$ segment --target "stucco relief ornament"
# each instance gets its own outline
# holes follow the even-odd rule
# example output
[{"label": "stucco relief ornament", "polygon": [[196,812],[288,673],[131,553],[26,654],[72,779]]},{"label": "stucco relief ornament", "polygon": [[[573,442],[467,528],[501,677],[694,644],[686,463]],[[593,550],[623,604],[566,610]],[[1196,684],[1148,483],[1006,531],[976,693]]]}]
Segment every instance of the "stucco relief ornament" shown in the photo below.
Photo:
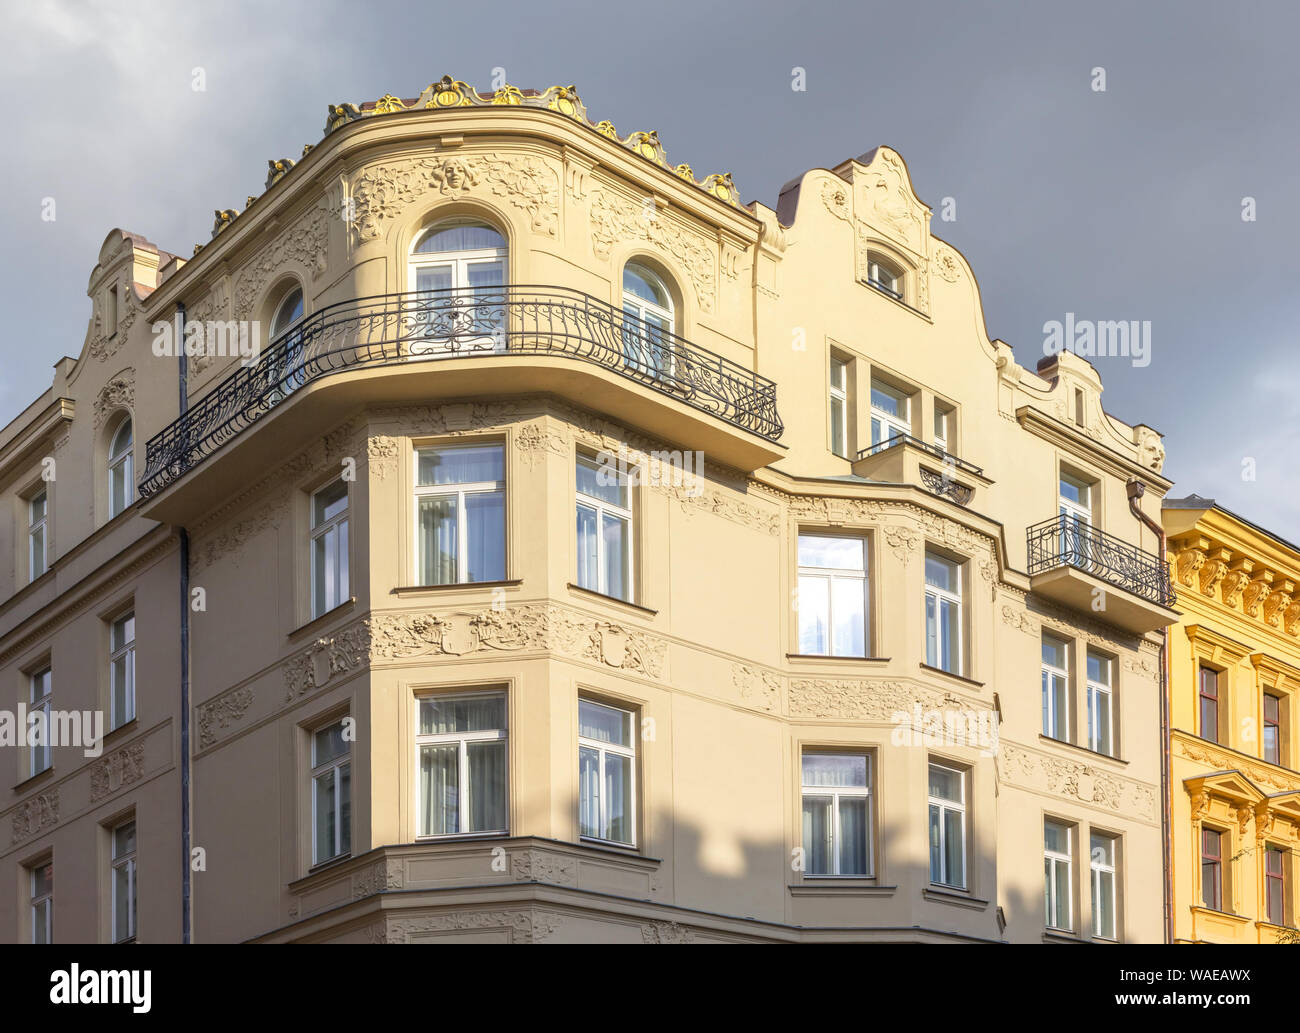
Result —
[{"label": "stucco relief ornament", "polygon": [[1239,569],[1228,570],[1223,580],[1221,588],[1223,604],[1233,609],[1240,604],[1246,588],[1250,580],[1249,574]]},{"label": "stucco relief ornament", "polygon": [[1260,603],[1270,589],[1270,583],[1268,579],[1262,578],[1255,578],[1250,581],[1243,593],[1243,609],[1246,614],[1253,617],[1257,616]]},{"label": "stucco relief ornament", "polygon": [[466,162],[457,157],[448,157],[431,172],[431,180],[439,185],[439,192],[444,195],[465,192],[478,184],[478,175]]},{"label": "stucco relief ornament", "polygon": [[1140,458],[1140,464],[1158,474],[1162,469],[1166,454],[1159,435],[1149,431],[1143,433],[1139,444]]},{"label": "stucco relief ornament", "polygon": [[1177,554],[1175,565],[1176,575],[1180,583],[1187,587],[1193,587],[1195,576],[1206,561],[1207,557],[1203,550],[1189,548],[1181,551]]},{"label": "stucco relief ornament", "polygon": [[848,222],[851,218],[849,203],[849,190],[848,185],[836,179],[824,179],[821,186],[821,197],[828,211],[835,217]]},{"label": "stucco relief ornament", "polygon": [[134,405],[134,389],[135,371],[131,366],[121,371],[108,381],[97,395],[94,405],[94,426],[97,431],[113,413],[122,409],[132,410]]},{"label": "stucco relief ornament", "polygon": [[938,246],[930,261],[935,271],[941,278],[950,283],[954,282],[959,278],[961,269],[959,261],[951,250],[942,246]]}]

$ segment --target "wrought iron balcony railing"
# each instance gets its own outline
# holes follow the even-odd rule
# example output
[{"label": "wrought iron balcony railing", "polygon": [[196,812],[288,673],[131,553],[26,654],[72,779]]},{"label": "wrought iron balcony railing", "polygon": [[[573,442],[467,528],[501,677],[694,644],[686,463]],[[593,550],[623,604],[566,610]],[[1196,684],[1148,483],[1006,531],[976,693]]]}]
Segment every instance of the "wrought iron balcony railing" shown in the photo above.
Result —
[{"label": "wrought iron balcony railing", "polygon": [[479,356],[531,354],[565,356],[594,364],[770,440],[778,440],[783,429],[776,407],[776,384],[749,369],[586,294],[567,288],[511,285],[390,294],[337,303],[317,311],[275,340],[254,364],[237,369],[148,443],[140,494],[153,495],[197,465],[306,384],[345,370]]},{"label": "wrought iron balcony railing", "polygon": [[1094,576],[1112,586],[1166,607],[1172,607],[1176,599],[1167,567],[1158,556],[1096,529],[1077,518],[1061,515],[1029,527],[1027,531],[1028,571],[1031,576],[1065,566],[1072,567]]},{"label": "wrought iron balcony railing", "polygon": [[859,459],[870,457],[902,444],[907,443],[931,455],[943,463],[952,465],[976,476],[982,476],[982,469],[949,453],[937,445],[925,442],[909,434],[898,433],[859,452]]}]

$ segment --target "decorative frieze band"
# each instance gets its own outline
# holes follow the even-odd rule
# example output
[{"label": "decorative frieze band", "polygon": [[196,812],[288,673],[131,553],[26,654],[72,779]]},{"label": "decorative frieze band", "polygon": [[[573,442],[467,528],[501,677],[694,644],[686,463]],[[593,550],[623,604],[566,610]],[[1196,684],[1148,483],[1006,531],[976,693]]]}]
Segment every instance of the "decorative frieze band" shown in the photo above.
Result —
[{"label": "decorative frieze band", "polygon": [[1132,779],[1109,772],[1098,766],[1056,756],[1004,741],[1000,747],[1000,775],[1007,783],[1023,788],[1072,798],[1080,802],[1150,821],[1158,820],[1158,796],[1155,788]]}]

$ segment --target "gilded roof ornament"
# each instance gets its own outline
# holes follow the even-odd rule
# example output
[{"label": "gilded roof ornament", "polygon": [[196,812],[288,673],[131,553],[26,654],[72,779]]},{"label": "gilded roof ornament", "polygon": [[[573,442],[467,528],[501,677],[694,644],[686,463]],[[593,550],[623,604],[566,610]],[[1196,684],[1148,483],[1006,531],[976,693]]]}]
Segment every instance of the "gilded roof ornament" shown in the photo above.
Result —
[{"label": "gilded roof ornament", "polygon": [[659,140],[656,129],[648,132],[636,132],[631,134],[623,144],[644,158],[660,165],[667,165],[664,150]]},{"label": "gilded roof ornament", "polygon": [[463,81],[453,79],[448,75],[444,75],[438,82],[430,85],[417,100],[417,105],[422,99],[424,108],[442,108],[472,105],[478,98],[476,92]]},{"label": "gilded roof ornament", "polygon": [[725,202],[734,205],[739,205],[737,190],[730,173],[716,173],[707,177],[702,184],[703,188]]},{"label": "gilded roof ornament", "polygon": [[325,128],[325,136],[346,124],[362,117],[360,110],[356,105],[347,103],[336,105],[329,105],[327,113],[327,120]]},{"label": "gilded roof ornament", "polygon": [[396,97],[391,94],[386,94],[377,101],[374,108],[375,114],[385,114],[398,112],[404,110],[406,106],[401,99]]},{"label": "gilded roof ornament", "polygon": [[493,105],[509,105],[513,106],[522,105],[524,101],[523,93],[515,86],[505,85],[497,90],[493,97],[492,101]]},{"label": "gilded roof ornament", "polygon": [[580,118],[585,121],[585,108],[579,98],[575,87],[571,85],[567,87],[559,86],[550,87],[543,95],[543,99],[547,101],[546,105],[550,110],[554,110],[569,117]]},{"label": "gilded roof ornament", "polygon": [[619,138],[614,124],[608,120],[603,120],[595,126],[596,131],[609,138],[617,141]]},{"label": "gilded roof ornament", "polygon": [[277,182],[293,167],[295,163],[292,159],[287,158],[283,158],[278,160],[268,160],[268,171],[265,186],[268,190],[275,182]]},{"label": "gilded roof ornament", "polygon": [[696,182],[695,181],[694,173],[689,164],[683,163],[675,167],[674,172],[680,177],[692,183]]},{"label": "gilded roof ornament", "polygon": [[212,233],[214,238],[221,232],[228,228],[240,214],[238,210],[234,209],[214,210],[214,223]]}]

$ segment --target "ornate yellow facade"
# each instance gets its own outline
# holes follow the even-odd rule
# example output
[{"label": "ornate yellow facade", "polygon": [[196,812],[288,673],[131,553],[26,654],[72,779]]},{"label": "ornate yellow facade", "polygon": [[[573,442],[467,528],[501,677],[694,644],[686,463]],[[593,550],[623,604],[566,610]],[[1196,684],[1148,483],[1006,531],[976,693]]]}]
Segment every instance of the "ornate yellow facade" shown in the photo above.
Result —
[{"label": "ornate yellow facade", "polygon": [[1163,513],[1172,571],[1179,591],[1180,620],[1170,631],[1171,872],[1175,942],[1295,943],[1297,855],[1300,850],[1300,713],[1300,549],[1205,498],[1165,499]]}]

